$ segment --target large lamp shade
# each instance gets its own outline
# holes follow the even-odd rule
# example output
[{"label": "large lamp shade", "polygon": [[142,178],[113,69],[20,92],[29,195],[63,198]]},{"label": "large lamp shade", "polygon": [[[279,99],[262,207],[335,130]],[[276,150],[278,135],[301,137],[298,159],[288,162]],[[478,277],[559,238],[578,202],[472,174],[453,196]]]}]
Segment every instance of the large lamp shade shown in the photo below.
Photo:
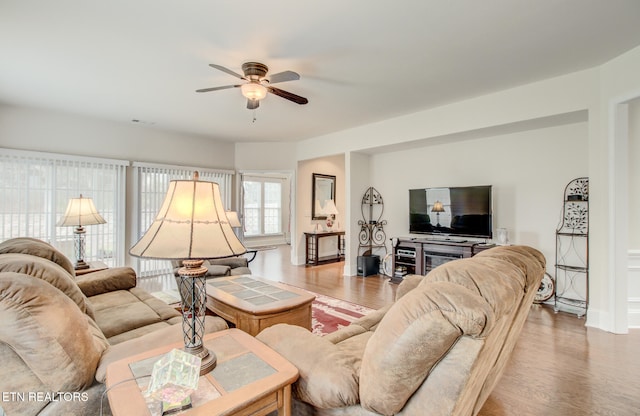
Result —
[{"label": "large lamp shade", "polygon": [[205,259],[227,257],[244,254],[246,249],[236,236],[225,212],[217,183],[205,181],[191,180],[175,180],[170,182],[169,188],[161,208],[152,224],[139,241],[131,248],[130,253],[135,256],[148,258],[169,259]]}]

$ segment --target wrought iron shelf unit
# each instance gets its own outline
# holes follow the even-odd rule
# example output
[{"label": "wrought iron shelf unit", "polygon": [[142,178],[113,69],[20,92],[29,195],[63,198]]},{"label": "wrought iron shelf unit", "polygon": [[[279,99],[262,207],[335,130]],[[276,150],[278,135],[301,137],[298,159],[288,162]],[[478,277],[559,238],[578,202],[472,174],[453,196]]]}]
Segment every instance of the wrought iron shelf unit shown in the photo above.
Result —
[{"label": "wrought iron shelf unit", "polygon": [[359,250],[361,255],[380,255],[384,256],[387,252],[386,241],[386,234],[383,227],[387,224],[387,220],[382,220],[382,216],[384,212],[384,203],[381,195],[374,187],[369,187],[363,196],[361,204],[361,211],[363,219],[357,222],[360,227],[359,238]]},{"label": "wrought iron shelf unit", "polygon": [[579,317],[584,316],[587,312],[589,300],[589,254],[588,233],[589,229],[588,178],[582,177],[573,180],[566,186],[564,194],[563,213],[562,223],[556,231],[556,259],[555,268],[556,274],[554,308],[556,312],[562,310],[574,313]]}]

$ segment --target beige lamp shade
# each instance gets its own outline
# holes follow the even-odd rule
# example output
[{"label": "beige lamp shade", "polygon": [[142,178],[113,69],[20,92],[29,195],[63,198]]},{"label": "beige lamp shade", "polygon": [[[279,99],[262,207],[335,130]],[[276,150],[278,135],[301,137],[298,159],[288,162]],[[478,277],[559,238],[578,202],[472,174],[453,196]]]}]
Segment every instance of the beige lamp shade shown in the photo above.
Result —
[{"label": "beige lamp shade", "polygon": [[436,201],[433,206],[431,212],[437,212],[435,213],[445,212],[444,206],[443,206],[442,202],[438,201]]},{"label": "beige lamp shade", "polygon": [[225,212],[217,183],[197,180],[197,171],[194,180],[175,180],[171,181],[164,201],[155,219],[141,239],[130,250],[130,254],[140,257],[163,259],[204,259],[228,257],[244,254],[246,249],[236,236]]},{"label": "beige lamp shade", "polygon": [[325,201],[322,211],[324,215],[337,215],[338,211],[335,204],[333,200],[330,199]]},{"label": "beige lamp shade", "polygon": [[236,228],[241,227],[242,225],[239,219],[238,215],[236,211],[226,211],[226,214],[231,227]]},{"label": "beige lamp shade", "polygon": [[106,222],[102,216],[98,212],[93,202],[92,198],[85,198],[81,194],[79,198],[72,198],[70,199],[64,216],[58,221],[57,226],[80,226],[101,224],[105,224]]}]

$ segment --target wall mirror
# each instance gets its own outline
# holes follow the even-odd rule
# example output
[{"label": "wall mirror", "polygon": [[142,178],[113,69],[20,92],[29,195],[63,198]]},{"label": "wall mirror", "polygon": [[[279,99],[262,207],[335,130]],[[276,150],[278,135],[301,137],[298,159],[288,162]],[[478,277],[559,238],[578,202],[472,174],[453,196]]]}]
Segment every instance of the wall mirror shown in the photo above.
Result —
[{"label": "wall mirror", "polygon": [[312,220],[321,220],[326,219],[326,215],[322,213],[322,208],[326,200],[333,200],[335,204],[335,198],[336,176],[313,173],[312,186]]}]

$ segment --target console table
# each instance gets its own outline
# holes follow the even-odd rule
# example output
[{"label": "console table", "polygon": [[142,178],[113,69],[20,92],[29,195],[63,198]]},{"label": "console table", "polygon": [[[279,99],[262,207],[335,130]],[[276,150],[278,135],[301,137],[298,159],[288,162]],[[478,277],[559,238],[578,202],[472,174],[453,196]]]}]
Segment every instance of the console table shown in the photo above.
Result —
[{"label": "console table", "polygon": [[[306,254],[305,265],[315,265],[327,263],[338,262],[344,260],[344,245],[345,231],[329,231],[325,232],[304,232],[306,245],[305,252]],[[319,239],[324,237],[336,237],[338,241],[337,244],[337,251],[335,255],[319,257]]]},{"label": "console table", "polygon": [[[391,280],[401,280],[404,274],[414,274],[425,275],[434,268],[449,261],[458,259],[471,257],[481,251],[496,246],[493,244],[487,244],[475,242],[465,241],[402,237],[397,239],[399,240],[393,250],[393,264],[394,276]],[[396,273],[399,267],[404,271]]]}]

